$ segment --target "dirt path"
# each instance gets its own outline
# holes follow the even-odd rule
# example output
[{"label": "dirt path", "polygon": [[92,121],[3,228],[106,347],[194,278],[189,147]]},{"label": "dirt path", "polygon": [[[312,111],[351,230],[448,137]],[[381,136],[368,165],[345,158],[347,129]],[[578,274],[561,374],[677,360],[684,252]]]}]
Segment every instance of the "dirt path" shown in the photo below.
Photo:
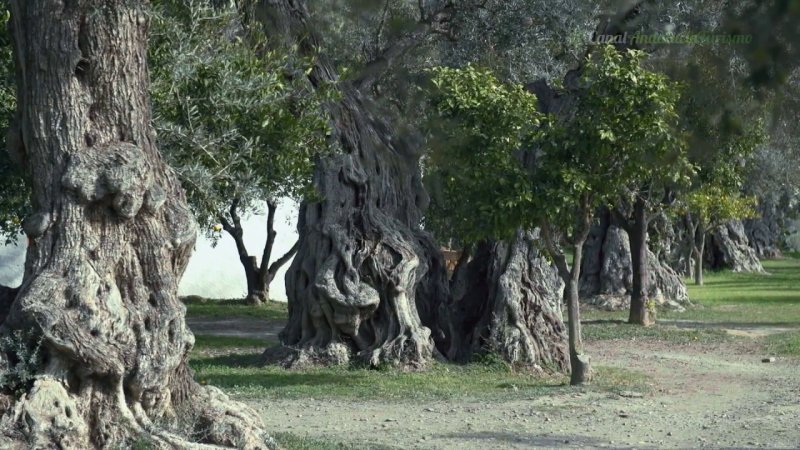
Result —
[{"label": "dirt path", "polygon": [[[476,401],[396,402],[329,400],[282,400],[253,403],[262,414],[270,430],[383,448],[458,449],[595,448],[800,448],[800,360],[780,359],[774,363],[762,363],[758,347],[751,339],[717,344],[680,345],[654,341],[600,341],[587,343],[587,349],[596,365],[626,368],[645,373],[651,381],[651,390],[640,398],[622,397],[618,394],[579,391],[511,401]],[[191,318],[188,322],[194,333],[276,340],[282,324],[255,319],[215,319]],[[730,327],[720,326],[732,333],[755,337],[782,331],[783,327],[735,325]],[[692,328],[709,326],[703,322],[673,324]]]},{"label": "dirt path", "polygon": [[755,345],[730,343],[690,347],[658,342],[602,341],[587,345],[595,364],[628,368],[646,373],[652,381],[652,391],[639,398],[625,398],[615,394],[572,392],[521,400],[497,402],[445,401],[422,404],[373,401],[272,401],[258,403],[269,429],[343,442],[366,443],[383,448],[466,449],[580,448],[800,448],[800,367],[797,361],[782,359],[770,364],[763,363]]},{"label": "dirt path", "polygon": [[260,339],[267,341],[278,341],[278,334],[284,327],[284,322],[270,321],[256,318],[236,317],[225,318],[213,317],[188,317],[186,320],[187,324],[193,333],[199,335],[208,335]]}]

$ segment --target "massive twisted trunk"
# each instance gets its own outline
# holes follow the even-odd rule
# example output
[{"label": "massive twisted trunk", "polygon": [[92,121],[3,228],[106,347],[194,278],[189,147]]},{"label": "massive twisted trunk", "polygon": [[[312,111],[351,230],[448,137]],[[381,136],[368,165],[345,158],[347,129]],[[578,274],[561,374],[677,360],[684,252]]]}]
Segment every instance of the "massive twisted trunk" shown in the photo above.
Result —
[{"label": "massive twisted trunk", "polygon": [[563,284],[553,266],[542,257],[537,247],[538,239],[537,233],[519,232],[511,241],[485,242],[478,245],[470,261],[459,265],[453,278],[451,302],[445,305],[448,327],[447,338],[438,346],[449,359],[466,362],[475,354],[490,352],[498,354],[506,361],[516,366],[550,369],[563,372],[570,368],[566,344],[566,331],[561,316]]},{"label": "massive twisted trunk", "polygon": [[[381,117],[386,114],[349,84],[339,83],[341,98],[329,106],[334,138],[342,151],[319,161],[314,180],[323,200],[302,205],[298,226],[301,244],[286,279],[289,314],[288,324],[281,334],[282,348],[267,350],[266,361],[276,361],[288,366],[312,364],[342,364],[357,360],[373,366],[388,364],[414,368],[423,368],[433,358],[434,348],[429,329],[421,324],[416,305],[417,288],[428,270],[429,252],[433,249],[428,236],[420,229],[421,211],[427,201],[421,182],[419,164],[419,142],[402,135]],[[299,43],[300,51],[317,59],[309,78],[314,86],[336,81],[335,71],[320,55],[304,4],[294,0],[264,0],[256,13],[269,33],[280,32]]]},{"label": "massive twisted trunk", "polygon": [[[18,68],[18,128],[10,131],[10,147],[32,174],[34,214],[25,219],[24,229],[30,240],[23,283],[2,330],[7,335],[23,329],[40,342],[42,358],[35,381],[21,388],[26,392],[5,415],[2,426],[7,438],[24,438],[31,448],[125,448],[142,439],[159,448],[188,448],[187,435],[202,442],[248,448],[265,448],[267,440],[253,411],[229,400],[221,391],[195,383],[186,360],[194,340],[184,321],[185,309],[177,297],[177,288],[193,247],[196,228],[177,179],[163,161],[155,145],[148,94],[147,51],[147,1],[126,0],[16,0],[12,2],[13,30]],[[4,357],[12,361],[20,356],[9,349]]]},{"label": "massive twisted trunk", "polygon": [[[605,209],[599,213],[599,220],[593,228],[584,246],[585,257],[582,266],[580,282],[581,301],[609,310],[629,309],[633,280],[629,234],[614,221]],[[652,252],[647,250],[647,270],[651,275],[647,290],[647,298],[652,299],[657,306],[680,311],[689,304],[688,291],[680,276],[670,267]]]},{"label": "massive twisted trunk", "polygon": [[715,270],[724,269],[729,269],[735,272],[742,272],[761,273],[765,272],[756,252],[750,245],[741,220],[731,220],[717,227],[712,231],[705,250],[705,260],[709,267]]}]

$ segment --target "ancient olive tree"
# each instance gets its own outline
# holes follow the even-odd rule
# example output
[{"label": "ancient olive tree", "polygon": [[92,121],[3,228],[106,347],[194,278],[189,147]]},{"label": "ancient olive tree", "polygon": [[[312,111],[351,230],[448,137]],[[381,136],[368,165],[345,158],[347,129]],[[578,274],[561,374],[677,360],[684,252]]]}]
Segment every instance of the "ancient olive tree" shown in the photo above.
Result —
[{"label": "ancient olive tree", "polygon": [[[151,91],[154,107],[154,121],[160,145],[187,192],[188,200],[202,228],[215,240],[214,226],[219,226],[234,239],[247,282],[248,300],[255,305],[269,299],[269,287],[280,267],[287,263],[297,250],[298,245],[272,262],[272,253],[276,237],[274,223],[278,200],[287,197],[298,199],[308,193],[315,158],[326,150],[327,120],[320,106],[325,90],[313,91],[300,81],[304,67],[293,65],[288,54],[268,49],[263,33],[244,22],[236,8],[226,6],[214,8],[208,0],[183,1],[163,0],[156,10],[150,56],[153,69]],[[259,211],[265,201],[267,209],[267,238],[259,261],[245,246],[241,215]]]},{"label": "ancient olive tree", "polygon": [[[289,302],[289,321],[281,334],[282,348],[268,350],[266,359],[292,366],[307,364],[343,364],[357,361],[374,366],[386,364],[423,369],[432,359],[435,351],[429,328],[422,325],[417,307],[417,297],[427,274],[433,269],[437,250],[429,236],[420,228],[421,212],[427,201],[419,170],[420,146],[412,130],[398,127],[394,117],[378,106],[366,89],[349,80],[341,80],[337,69],[329,60],[304,2],[297,0],[264,0],[256,2],[252,12],[254,18],[262,23],[271,40],[297,47],[300,55],[313,60],[307,79],[314,88],[335,83],[338,98],[325,105],[331,119],[332,139],[341,151],[318,160],[313,180],[321,198],[303,202],[298,223],[301,244],[287,274],[287,294]],[[439,27],[444,13],[426,7],[418,25],[425,30]],[[369,79],[378,74],[370,71],[358,79]]]},{"label": "ancient olive tree", "polygon": [[[2,419],[3,447],[15,445],[12,440],[23,439],[30,448],[125,448],[144,443],[161,448],[191,448],[194,442],[244,448],[274,447],[261,427],[257,414],[245,406],[229,400],[220,390],[195,383],[187,359],[194,340],[184,321],[185,309],[177,297],[177,287],[195,242],[195,223],[174,172],[165,164],[155,144],[148,93],[147,41],[149,24],[149,2],[132,0],[30,1],[11,1],[17,80],[17,118],[8,135],[9,152],[32,178],[32,213],[24,219],[24,229],[30,241],[23,283],[1,330],[6,337],[24,330],[39,347],[40,361],[34,378],[20,386],[6,386],[24,394],[12,400]],[[7,349],[1,360],[8,368],[24,355]]]},{"label": "ancient olive tree", "polygon": [[534,204],[528,170],[519,159],[531,156],[517,153],[531,145],[539,132],[544,115],[538,111],[536,97],[519,86],[507,86],[487,71],[469,66],[462,69],[437,68],[432,71],[432,108],[435,112],[429,120],[430,151],[425,163],[425,180],[433,198],[425,219],[426,227],[441,239],[454,237],[464,252],[450,283],[451,298],[444,302],[442,314],[445,324],[445,346],[438,345],[452,359],[466,359],[474,353],[494,352],[515,365],[536,365],[559,370],[568,369],[564,328],[560,313],[561,294],[558,277],[541,253],[539,232],[523,232],[534,227],[530,219]]}]

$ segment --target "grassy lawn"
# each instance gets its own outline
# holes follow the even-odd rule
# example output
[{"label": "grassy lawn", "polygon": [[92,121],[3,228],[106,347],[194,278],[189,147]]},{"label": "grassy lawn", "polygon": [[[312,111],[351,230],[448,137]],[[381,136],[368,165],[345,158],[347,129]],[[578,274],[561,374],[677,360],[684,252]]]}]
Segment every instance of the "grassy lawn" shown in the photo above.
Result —
[{"label": "grassy lawn", "polygon": [[242,299],[228,299],[224,300],[212,299],[205,299],[201,300],[191,297],[183,299],[187,309],[187,317],[249,317],[270,320],[286,320],[288,312],[287,304],[284,302],[270,301],[265,303],[260,306],[255,306],[248,304]]},{"label": "grassy lawn", "polygon": [[[488,400],[540,396],[567,388],[568,378],[560,375],[538,375],[513,370],[501,362],[490,359],[464,365],[436,362],[429,370],[422,372],[407,372],[390,369],[382,370],[362,368],[340,368],[288,370],[273,366],[261,367],[259,363],[262,346],[248,351],[239,351],[219,356],[195,354],[190,362],[199,381],[220,387],[237,396],[268,399],[277,398],[301,399],[305,398],[362,400],[379,399],[387,401],[466,399]],[[614,368],[597,367],[597,382],[588,388],[606,391],[635,390],[647,390],[644,376],[636,372]]]},{"label": "grassy lawn", "polygon": [[668,325],[655,325],[650,327],[632,326],[621,320],[597,320],[584,323],[582,329],[584,339],[591,341],[596,340],[606,340],[621,339],[626,340],[645,339],[665,341],[677,344],[703,344],[716,343],[735,339],[736,338],[723,330],[715,329],[683,329]]},{"label": "grassy lawn", "polygon": [[[735,273],[728,271],[706,273],[704,286],[695,286],[690,279],[685,280],[694,306],[681,313],[665,311],[659,311],[658,319],[694,321],[720,325],[767,326],[794,328],[798,330],[768,336],[762,340],[764,348],[769,354],[800,357],[800,259],[789,257],[782,260],[762,261],[768,274]],[[586,339],[655,339],[678,343],[698,342],[705,343],[717,342],[736,338],[719,329],[707,329],[689,330],[667,325],[658,325],[647,328],[629,326],[623,323],[627,318],[627,311],[612,312],[588,310],[583,315],[585,321],[584,332]]]},{"label": "grassy lawn", "polygon": [[[659,311],[658,319],[702,321],[713,323],[759,324],[790,327],[795,326],[800,327],[800,259],[788,258],[782,260],[762,261],[769,274],[757,274],[735,273],[728,271],[706,273],[704,286],[695,286],[691,280],[686,280],[690,298],[695,305],[683,313],[664,311]],[[627,311],[610,312],[587,310],[583,316],[587,320],[627,320]]]}]

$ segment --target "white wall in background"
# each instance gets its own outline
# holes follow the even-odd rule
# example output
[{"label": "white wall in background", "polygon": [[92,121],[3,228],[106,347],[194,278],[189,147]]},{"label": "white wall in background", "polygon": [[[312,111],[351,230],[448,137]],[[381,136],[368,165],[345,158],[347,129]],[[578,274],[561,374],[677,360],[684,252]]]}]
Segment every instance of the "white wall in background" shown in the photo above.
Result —
[{"label": "white wall in background", "polygon": [[0,285],[14,287],[18,286],[21,282],[24,269],[25,251],[24,238],[20,243],[4,246],[0,245]]},{"label": "white wall in background", "polygon": [[[246,282],[243,268],[239,260],[234,240],[227,233],[223,232],[217,246],[213,248],[210,241],[200,232],[196,247],[186,272],[181,282],[179,291],[180,295],[197,295],[207,298],[243,298],[246,294]],[[280,257],[292,247],[297,239],[296,223],[298,206],[295,202],[285,201],[279,204],[274,225],[277,235],[273,251],[272,261]],[[266,227],[266,213],[243,218],[244,240],[250,255],[256,256],[260,262],[267,236]],[[282,267],[270,287],[270,297],[274,300],[286,301],[284,277],[291,261]]]}]

